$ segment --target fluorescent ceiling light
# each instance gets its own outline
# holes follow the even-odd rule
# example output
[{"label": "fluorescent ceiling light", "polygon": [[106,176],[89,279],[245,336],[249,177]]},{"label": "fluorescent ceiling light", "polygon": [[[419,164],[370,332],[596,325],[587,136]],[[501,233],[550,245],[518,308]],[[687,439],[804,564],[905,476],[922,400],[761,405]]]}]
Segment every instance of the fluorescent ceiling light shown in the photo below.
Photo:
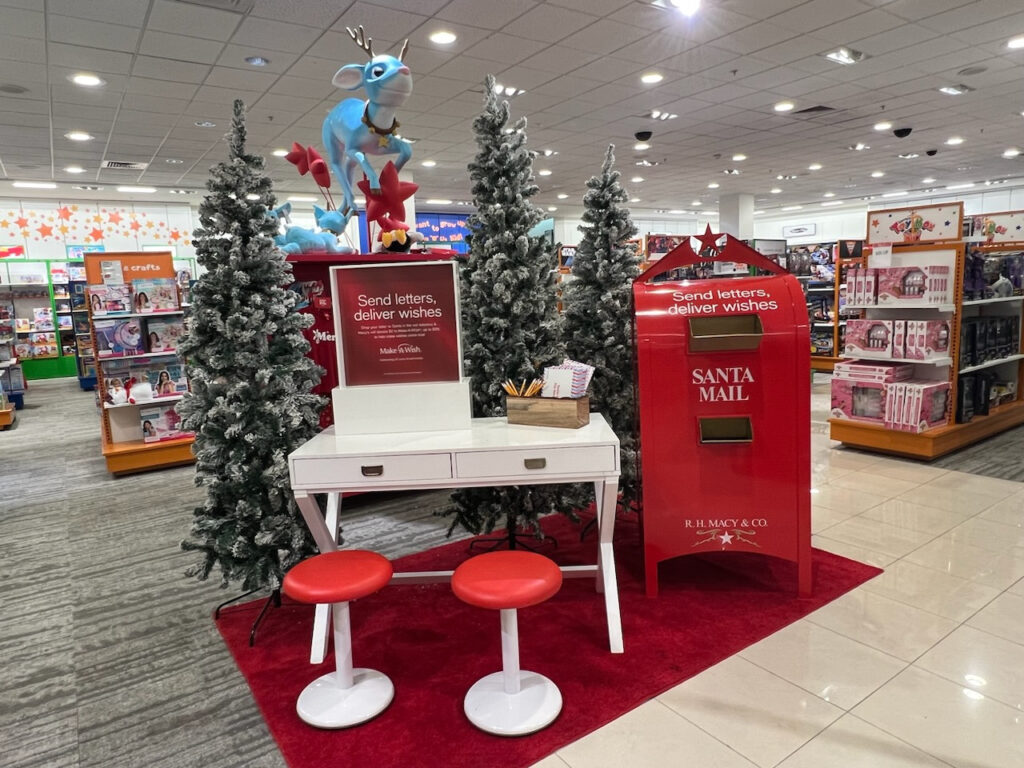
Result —
[{"label": "fluorescent ceiling light", "polygon": [[732,156],[732,160],[735,162],[740,162],[746,160],[747,156],[741,153],[737,153]]},{"label": "fluorescent ceiling light", "polygon": [[550,149],[546,149],[542,151],[545,157],[549,157],[558,154],[558,152],[554,150]]},{"label": "fluorescent ceiling light", "polygon": [[881,196],[883,198],[892,198],[905,196],[909,193],[905,191],[898,191],[894,192],[883,193]]},{"label": "fluorescent ceiling light", "polygon": [[105,81],[94,74],[81,72],[83,73],[77,73],[71,76],[70,79],[75,84],[86,87],[97,87],[105,84]]},{"label": "fluorescent ceiling light", "polygon": [[548,169],[542,169],[537,172],[541,176],[548,176],[552,175],[552,171]]},{"label": "fluorescent ceiling light", "polygon": [[668,212],[671,214],[677,215],[686,214],[685,210],[679,209],[672,209]]},{"label": "fluorescent ceiling light", "polygon": [[787,112],[793,110],[795,106],[794,102],[788,101],[783,101],[775,104],[773,108],[775,112]]},{"label": "fluorescent ceiling light", "polygon": [[639,202],[642,200],[638,197],[632,197],[630,201],[636,203],[634,202]]},{"label": "fluorescent ceiling light", "polygon": [[183,195],[193,194],[193,190],[181,189],[171,189],[167,190],[170,194]]},{"label": "fluorescent ceiling light", "polygon": [[216,123],[208,120],[201,120],[199,121],[195,121],[194,123],[195,127],[208,128],[216,127]]},{"label": "fluorescent ceiling light", "polygon": [[19,181],[14,181],[11,186],[18,188],[35,189],[53,189],[57,188],[57,184],[52,182],[41,182]]},{"label": "fluorescent ceiling light", "polygon": [[644,178],[640,176],[635,176],[631,178],[631,182],[634,183],[640,183],[644,181]]},{"label": "fluorescent ceiling light", "polygon": [[245,57],[244,61],[252,66],[259,67],[263,67],[267,66],[270,62],[270,60],[261,56],[256,55],[252,56]]},{"label": "fluorescent ceiling light", "polygon": [[830,198],[835,196],[835,193],[831,192],[825,192],[823,196],[827,198]]},{"label": "fluorescent ceiling light", "polygon": [[634,150],[641,151],[646,150],[650,148],[650,144],[643,142],[639,142],[634,145]]},{"label": "fluorescent ceiling light", "polygon": [[819,163],[812,163],[812,164],[808,166],[808,170],[815,171],[820,170],[823,166]]},{"label": "fluorescent ceiling light", "polygon": [[164,162],[173,165],[180,165],[186,161],[177,159],[176,157],[169,157],[164,159]]},{"label": "fluorescent ceiling light", "polygon": [[836,63],[844,65],[851,65],[860,62],[866,58],[865,54],[850,48],[845,47],[841,47],[825,54],[826,58]]},{"label": "fluorescent ceiling light", "polygon": [[948,185],[944,188],[947,190],[957,190],[973,188],[976,184],[972,183],[965,183]]},{"label": "fluorescent ceiling light", "polygon": [[436,166],[436,161],[432,160],[425,160],[421,162],[422,167],[431,168]]},{"label": "fluorescent ceiling light", "polygon": [[429,36],[430,41],[440,45],[448,45],[456,41],[457,37],[454,33],[446,30],[440,30],[433,33]]},{"label": "fluorescent ceiling light", "polygon": [[642,83],[647,84],[655,84],[661,82],[664,78],[660,73],[654,72],[649,72],[642,75],[640,79]]},{"label": "fluorescent ceiling light", "polygon": [[720,186],[720,184],[716,182],[712,182],[707,185],[707,188],[712,189],[718,189]]},{"label": "fluorescent ceiling light", "polygon": [[547,209],[549,212],[553,212],[557,210],[557,207],[555,206],[548,206]]},{"label": "fluorescent ceiling light", "polygon": [[1018,157],[1021,153],[1021,149],[1015,148],[1008,148],[1002,153],[1002,157],[1008,159]]},{"label": "fluorescent ceiling light", "polygon": [[124,193],[130,193],[149,194],[154,193],[157,191],[155,187],[141,186],[118,186],[116,191]]},{"label": "fluorescent ceiling light", "polygon": [[826,201],[819,204],[823,207],[829,207],[836,206],[844,204],[844,201],[838,200],[838,201],[835,200],[831,201]]},{"label": "fluorescent ceiling light", "polygon": [[493,88],[494,93],[500,96],[502,95],[511,98],[525,93],[525,89],[520,89],[514,86],[506,86],[496,83]]},{"label": "fluorescent ceiling light", "polygon": [[956,146],[962,144],[964,141],[963,137],[955,136],[951,137],[945,141],[945,144],[952,146]]},{"label": "fluorescent ceiling light", "polygon": [[665,120],[674,119],[678,117],[678,115],[673,113],[669,113],[665,111],[657,110],[653,110],[650,114],[652,119],[660,120],[664,121]]},{"label": "fluorescent ceiling light", "polygon": [[922,183],[927,184],[931,184],[935,182],[937,180],[933,177],[927,177],[923,179],[922,178]]},{"label": "fluorescent ceiling light", "polygon": [[859,142],[854,145],[849,146],[849,150],[859,151],[863,151],[871,148],[870,146],[861,142]]},{"label": "fluorescent ceiling light", "polygon": [[892,128],[892,123],[887,121],[882,121],[877,123],[873,126],[876,131],[884,131],[888,130]]},{"label": "fluorescent ceiling light", "polygon": [[319,198],[311,196],[298,195],[288,196],[287,200],[291,202],[316,202]]},{"label": "fluorescent ceiling light", "polygon": [[961,95],[964,93],[969,92],[974,90],[974,88],[963,84],[957,84],[950,86],[945,86],[938,89],[941,92],[948,95]]},{"label": "fluorescent ceiling light", "polygon": [[1024,36],[1019,36],[1008,40],[1007,47],[1011,49],[1017,49],[1024,48]]},{"label": "fluorescent ceiling light", "polygon": [[284,157],[288,154],[289,150],[281,148],[279,148],[272,151],[272,155],[276,157]]},{"label": "fluorescent ceiling light", "polygon": [[566,199],[570,196],[569,195],[565,193],[561,193],[557,195],[558,200],[559,199]]},{"label": "fluorescent ceiling light", "polygon": [[688,17],[691,17],[697,13],[700,8],[701,3],[700,0],[669,0],[672,6],[676,8],[684,15]]},{"label": "fluorescent ceiling light", "polygon": [[794,205],[790,206],[786,206],[781,208],[782,211],[791,211],[802,210],[803,206],[801,205]]},{"label": "fluorescent ceiling light", "polygon": [[753,213],[753,215],[760,215],[764,213],[764,211],[762,210],[754,210]]},{"label": "fluorescent ceiling light", "polygon": [[913,159],[919,157],[919,153],[905,153],[897,155],[901,159]]},{"label": "fluorescent ceiling light", "polygon": [[870,174],[872,178],[881,178],[885,176],[885,172],[883,171],[875,171]]},{"label": "fluorescent ceiling light", "polygon": [[102,186],[88,185],[73,185],[73,189],[85,191],[95,191],[102,190]]},{"label": "fluorescent ceiling light", "polygon": [[81,131],[72,131],[65,134],[66,138],[73,141],[88,141],[94,138],[91,134]]},{"label": "fluorescent ceiling light", "polygon": [[691,202],[691,206],[698,208],[703,204],[700,200],[695,200]]},{"label": "fluorescent ceiling light", "polygon": [[431,198],[426,200],[426,204],[441,205],[448,205],[452,204],[452,200],[448,199]]},{"label": "fluorescent ceiling light", "polygon": [[79,165],[70,165],[64,168],[65,172],[73,174],[77,174],[84,173],[86,170]]},{"label": "fluorescent ceiling light", "polygon": [[782,192],[782,188],[775,187],[770,190],[771,195],[772,194],[778,194]]}]

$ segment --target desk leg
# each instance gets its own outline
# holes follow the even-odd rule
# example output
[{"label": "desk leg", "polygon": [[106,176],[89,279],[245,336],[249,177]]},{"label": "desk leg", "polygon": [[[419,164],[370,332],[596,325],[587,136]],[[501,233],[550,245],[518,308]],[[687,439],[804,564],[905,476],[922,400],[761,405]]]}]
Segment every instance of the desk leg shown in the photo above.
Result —
[{"label": "desk leg", "polygon": [[612,653],[623,653],[623,643],[613,546],[613,539],[618,489],[617,477],[613,477],[602,482],[595,482],[595,494],[599,534],[598,557],[598,591],[604,592],[608,628],[610,649]]},{"label": "desk leg", "polygon": [[[333,551],[337,549],[337,537],[340,506],[340,494],[334,493],[328,494],[326,516],[324,516],[314,498],[305,493],[297,492],[295,498],[303,517],[321,552]],[[310,664],[321,664],[326,656],[331,628],[331,612],[329,604],[320,604],[315,607],[310,657]]]}]

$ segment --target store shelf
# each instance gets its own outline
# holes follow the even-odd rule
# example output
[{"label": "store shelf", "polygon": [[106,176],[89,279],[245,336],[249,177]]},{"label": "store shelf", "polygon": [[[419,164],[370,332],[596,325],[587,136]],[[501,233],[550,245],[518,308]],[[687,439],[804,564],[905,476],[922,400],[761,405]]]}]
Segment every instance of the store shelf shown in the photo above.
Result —
[{"label": "store shelf", "polygon": [[1024,296],[1013,296],[1009,297],[1000,297],[985,299],[964,301],[962,306],[974,306],[1010,302],[1020,302],[1024,301]]},{"label": "store shelf", "polygon": [[115,475],[119,475],[195,462],[191,449],[194,440],[192,436],[159,442],[147,443],[141,440],[115,443],[104,442],[102,452],[107,464],[108,471]]},{"label": "store shelf", "polygon": [[927,360],[903,358],[883,357],[879,358],[869,357],[843,356],[843,361],[867,361],[877,363],[887,363],[892,362],[939,366],[948,366],[952,364],[952,359],[948,357]]},{"label": "store shelf", "polygon": [[180,394],[179,395],[155,397],[148,400],[135,403],[128,403],[114,404],[106,403],[103,405],[104,409],[110,410],[120,408],[134,407],[134,408],[150,406],[157,403],[174,402],[183,399],[184,395]]},{"label": "store shelf", "polygon": [[960,370],[958,374],[964,374],[988,368],[1015,361],[1024,360],[1024,354],[1019,354],[995,360],[989,361],[985,363],[965,368]]},{"label": "store shelf", "polygon": [[900,303],[896,304],[887,304],[855,305],[849,304],[845,305],[844,309],[851,310],[883,310],[928,309],[935,310],[946,313],[954,313],[956,309],[956,305],[952,304],[919,304]]},{"label": "store shelf", "polygon": [[808,287],[806,290],[807,293],[834,293],[835,287],[833,286],[824,286],[822,287]]},{"label": "store shelf", "polygon": [[178,310],[156,311],[144,313],[117,313],[93,314],[94,320],[118,319],[129,318],[145,318],[161,316],[183,315],[184,311],[180,309]]},{"label": "store shelf", "polygon": [[102,362],[111,360],[140,359],[144,359],[173,356],[177,356],[177,351],[166,351],[164,352],[142,353],[131,355],[100,355],[98,359]]},{"label": "store shelf", "polygon": [[841,358],[828,356],[811,355],[810,359],[811,363],[810,367],[812,370],[822,372],[829,372],[833,370],[836,363],[841,361]]},{"label": "store shelf", "polygon": [[949,453],[1024,423],[1024,400],[1018,400],[992,409],[987,416],[977,416],[966,424],[951,424],[918,434],[890,430],[878,425],[839,419],[830,419],[830,438],[850,446],[915,458],[932,459]]},{"label": "store shelf", "polygon": [[4,369],[8,368],[13,367],[19,364],[19,358],[16,357],[6,361],[0,362],[0,369]]}]

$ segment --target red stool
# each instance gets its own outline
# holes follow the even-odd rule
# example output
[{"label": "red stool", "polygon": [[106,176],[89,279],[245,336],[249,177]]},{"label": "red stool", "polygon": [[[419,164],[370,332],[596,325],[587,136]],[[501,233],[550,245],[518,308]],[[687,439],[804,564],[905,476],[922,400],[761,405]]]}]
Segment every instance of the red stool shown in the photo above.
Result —
[{"label": "red stool", "polygon": [[553,561],[539,554],[520,551],[503,551],[479,555],[465,562],[454,571],[451,582],[454,594],[469,605],[500,610],[503,671],[485,676],[474,684],[465,696],[464,709],[469,720],[481,730],[500,735],[523,735],[543,729],[556,718],[563,705],[559,689],[550,679],[537,673],[519,670],[517,609],[539,604],[557,593],[562,583],[562,573]]},{"label": "red stool", "polygon": [[322,676],[310,683],[299,696],[296,707],[299,717],[308,724],[321,728],[345,728],[370,720],[384,710],[393,699],[394,687],[390,679],[379,671],[362,668],[353,669],[349,601],[375,593],[389,582],[393,571],[390,561],[377,553],[361,550],[339,550],[315,556],[293,567],[283,579],[283,592],[297,601],[316,604],[332,603],[336,671]]}]

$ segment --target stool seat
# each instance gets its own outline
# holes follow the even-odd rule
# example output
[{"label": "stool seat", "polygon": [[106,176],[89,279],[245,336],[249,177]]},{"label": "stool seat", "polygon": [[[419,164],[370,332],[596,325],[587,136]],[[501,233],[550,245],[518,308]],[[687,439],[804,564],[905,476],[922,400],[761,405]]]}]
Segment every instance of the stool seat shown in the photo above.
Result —
[{"label": "stool seat", "polygon": [[454,571],[451,582],[454,593],[464,602],[478,607],[494,609],[516,609],[528,607],[543,602],[558,592],[562,582],[562,575],[558,566],[548,558],[536,553],[519,551],[500,551],[477,556],[459,565]]},{"label": "stool seat", "polygon": [[300,602],[317,604],[346,602],[370,595],[384,587],[391,579],[393,572],[391,562],[385,557],[375,552],[363,550],[338,550],[317,555],[298,564],[287,573],[282,584],[283,591],[290,597]]}]

